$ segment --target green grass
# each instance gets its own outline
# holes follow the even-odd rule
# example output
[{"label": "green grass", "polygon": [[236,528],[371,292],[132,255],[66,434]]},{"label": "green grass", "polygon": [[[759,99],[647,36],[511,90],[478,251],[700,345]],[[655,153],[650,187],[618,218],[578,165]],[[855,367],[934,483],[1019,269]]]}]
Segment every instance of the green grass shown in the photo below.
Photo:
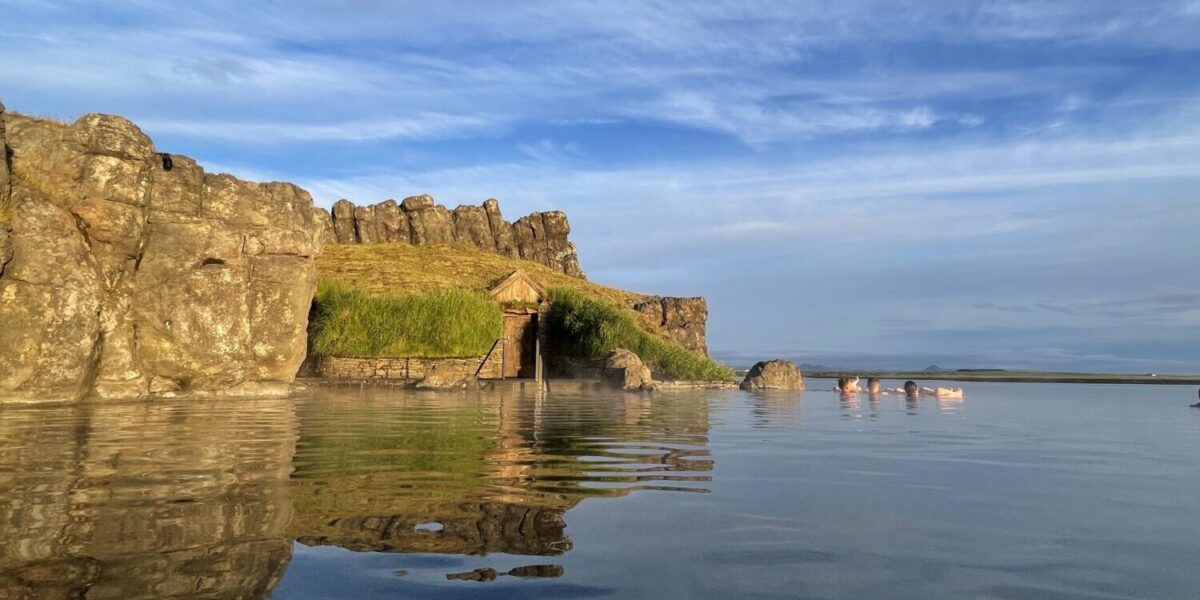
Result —
[{"label": "green grass", "polygon": [[653,370],[673,379],[704,380],[733,380],[735,376],[732,369],[709,358],[649,333],[638,325],[638,319],[632,312],[600,299],[588,296],[576,289],[557,287],[548,292],[553,300],[548,317],[548,342],[557,352],[579,358],[600,358],[617,348],[625,348],[639,355]]},{"label": "green grass", "polygon": [[372,296],[338,280],[321,279],[310,320],[311,347],[318,355],[352,357],[467,357],[484,355],[503,332],[503,308],[481,292],[447,289],[393,296],[382,295]]}]

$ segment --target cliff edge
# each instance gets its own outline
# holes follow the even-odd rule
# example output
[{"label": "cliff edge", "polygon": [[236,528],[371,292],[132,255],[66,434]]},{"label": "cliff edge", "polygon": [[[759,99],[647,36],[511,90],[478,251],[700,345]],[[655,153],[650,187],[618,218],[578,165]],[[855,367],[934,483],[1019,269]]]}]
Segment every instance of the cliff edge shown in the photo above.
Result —
[{"label": "cliff edge", "polygon": [[315,260],[322,247],[322,220],[307,192],[289,183],[249,183],[225,174],[207,174],[189,157],[159,154],[150,139],[128,119],[91,113],[70,124],[6,113],[0,108],[0,145],[4,150],[0,184],[0,397],[34,400],[73,400],[86,397],[131,398],[187,392],[238,395],[286,394],[305,353],[307,317],[316,282]]},{"label": "cliff edge", "polygon": [[569,239],[570,225],[566,215],[560,211],[535,212],[512,223],[503,218],[498,201],[490,198],[480,206],[461,205],[451,211],[426,194],[406,198],[400,203],[390,199],[371,206],[357,206],[344,198],[333,204],[331,213],[321,212],[325,221],[325,242],[340,244],[367,244],[391,242],[402,242],[418,246],[457,243],[495,252],[507,257],[535,262],[572,277],[586,278],[579,264],[577,248]]}]

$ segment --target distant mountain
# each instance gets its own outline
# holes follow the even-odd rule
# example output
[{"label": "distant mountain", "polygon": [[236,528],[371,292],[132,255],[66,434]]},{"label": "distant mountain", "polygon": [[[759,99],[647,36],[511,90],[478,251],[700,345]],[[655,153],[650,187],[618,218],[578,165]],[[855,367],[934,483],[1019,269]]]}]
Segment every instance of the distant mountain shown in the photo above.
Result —
[{"label": "distant mountain", "polygon": [[926,372],[938,372],[947,371],[947,369],[940,368],[936,365],[930,365],[923,370]]},{"label": "distant mountain", "polygon": [[802,363],[798,366],[802,372],[812,371],[821,372],[837,371],[838,369],[831,368],[820,364]]}]

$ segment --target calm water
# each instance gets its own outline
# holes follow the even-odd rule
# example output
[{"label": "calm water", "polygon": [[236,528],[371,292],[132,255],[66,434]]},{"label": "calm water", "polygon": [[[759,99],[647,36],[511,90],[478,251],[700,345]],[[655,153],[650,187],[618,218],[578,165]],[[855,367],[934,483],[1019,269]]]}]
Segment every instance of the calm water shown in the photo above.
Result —
[{"label": "calm water", "polygon": [[1183,387],[968,383],[964,402],[843,400],[831,392],[755,395],[736,391],[626,395],[618,393],[460,394],[319,390],[299,399],[1,408],[0,414],[0,598],[362,598],[448,597],[964,598],[968,599],[1200,598],[1200,410],[1188,408],[1196,390]]}]

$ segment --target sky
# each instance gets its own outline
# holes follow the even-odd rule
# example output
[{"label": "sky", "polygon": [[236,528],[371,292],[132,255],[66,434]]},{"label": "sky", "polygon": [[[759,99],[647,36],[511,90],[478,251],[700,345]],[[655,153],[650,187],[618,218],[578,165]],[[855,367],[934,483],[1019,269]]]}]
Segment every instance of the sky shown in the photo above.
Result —
[{"label": "sky", "polygon": [[71,120],[89,111],[120,114],[136,121],[163,151],[193,156],[210,171],[300,184],[323,207],[344,196],[362,205],[426,192],[450,207],[496,197],[510,220],[535,210],[564,209],[590,280],[640,291],[709,299],[709,344],[716,355],[737,363],[779,356],[840,367],[981,367],[1176,373],[1200,373],[1200,29],[1200,0],[910,1],[699,1],[216,2],[0,0],[0,100],[11,110]]}]

